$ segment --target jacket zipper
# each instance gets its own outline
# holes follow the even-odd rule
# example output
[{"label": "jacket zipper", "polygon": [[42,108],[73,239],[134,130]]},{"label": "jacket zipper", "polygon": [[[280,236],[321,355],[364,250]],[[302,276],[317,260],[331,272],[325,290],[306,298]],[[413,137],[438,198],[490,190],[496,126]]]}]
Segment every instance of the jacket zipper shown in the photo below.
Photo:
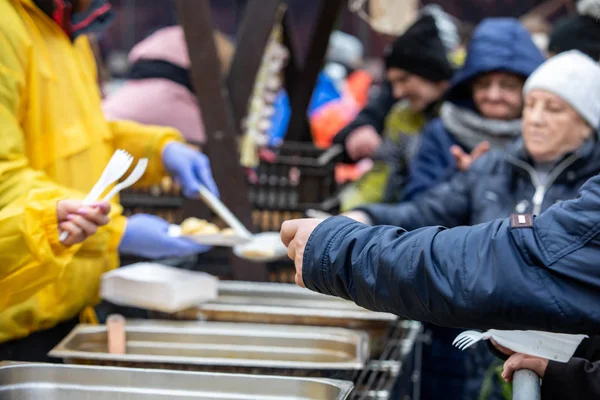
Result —
[{"label": "jacket zipper", "polygon": [[542,210],[543,201],[548,190],[562,173],[580,157],[578,154],[573,154],[562,162],[551,171],[548,177],[546,185],[542,185],[534,168],[530,165],[512,156],[508,156],[508,161],[517,166],[525,170],[529,175],[535,188],[535,192],[532,200],[533,206],[533,215],[539,215]]}]

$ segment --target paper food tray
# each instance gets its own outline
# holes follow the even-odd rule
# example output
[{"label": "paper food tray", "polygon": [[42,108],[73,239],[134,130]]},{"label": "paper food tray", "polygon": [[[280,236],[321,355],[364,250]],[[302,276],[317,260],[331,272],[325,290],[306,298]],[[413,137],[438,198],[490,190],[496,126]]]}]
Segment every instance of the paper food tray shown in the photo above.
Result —
[{"label": "paper food tray", "polygon": [[252,241],[234,247],[233,251],[236,256],[252,261],[267,262],[275,261],[287,257],[287,249],[281,241],[280,234],[277,232],[266,232],[254,235]]},{"label": "paper food tray", "polygon": [[581,342],[588,335],[581,335],[563,334],[534,331],[515,331],[493,330],[488,331],[496,342],[502,346],[518,353],[526,354],[532,356],[544,358],[560,362],[568,362],[572,357]]},{"label": "paper food tray", "polygon": [[212,234],[190,235],[181,235],[181,227],[178,225],[170,225],[168,234],[173,237],[184,237],[203,245],[223,247],[232,247],[246,243],[248,243],[250,239],[240,236],[234,235]]},{"label": "paper food tray", "polygon": [[215,300],[218,295],[218,279],[209,274],[179,269],[155,263],[138,263],[111,271],[102,276],[101,297],[106,300],[118,305],[127,306],[170,313],[177,312],[204,302]]}]

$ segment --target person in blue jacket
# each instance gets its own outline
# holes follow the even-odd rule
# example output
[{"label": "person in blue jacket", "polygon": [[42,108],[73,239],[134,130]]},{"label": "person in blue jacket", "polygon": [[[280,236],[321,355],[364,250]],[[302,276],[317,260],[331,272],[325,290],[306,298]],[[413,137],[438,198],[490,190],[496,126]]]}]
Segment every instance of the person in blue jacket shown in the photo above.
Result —
[{"label": "person in blue jacket", "polygon": [[[521,137],[523,98],[523,85],[528,76],[544,62],[544,57],[534,43],[529,32],[514,18],[491,18],[483,21],[474,32],[468,48],[465,64],[455,75],[440,112],[440,116],[425,126],[421,133],[419,147],[410,165],[408,179],[402,191],[404,199],[411,199],[447,179],[490,147],[494,149],[503,149]],[[459,330],[426,325],[426,330],[430,339],[424,347],[422,393],[424,399],[434,398],[435,393],[445,392],[448,399],[461,399],[475,397],[485,373],[494,359],[488,352],[485,346],[478,346],[465,353],[451,345]],[[380,205],[361,206],[359,210],[394,210],[396,206],[381,203]],[[504,210],[490,208],[488,212],[492,217],[484,217],[483,221],[507,215]],[[393,224],[383,215],[376,214],[377,224]],[[512,201],[498,206],[508,208],[513,207]],[[454,155],[457,154],[459,162],[458,166]],[[473,394],[465,397],[466,390]]]},{"label": "person in blue jacket", "polygon": [[410,232],[398,227],[386,226],[370,227],[343,216],[321,220],[317,219],[286,221],[282,227],[282,239],[296,265],[296,283],[314,291],[350,300],[370,310],[393,313],[404,318],[431,322],[443,326],[478,329],[535,330],[563,333],[598,335],[600,331],[600,270],[597,263],[600,258],[600,175],[595,175],[582,186],[576,198],[554,205],[537,217],[527,214],[520,214],[473,226],[463,226],[450,229],[442,227],[428,227]]},{"label": "person in blue jacket", "polygon": [[[510,152],[492,151],[475,162],[469,170],[454,177],[450,182],[439,185],[414,201],[393,206],[373,205],[361,208],[362,215],[355,219],[369,221],[374,225],[387,224],[402,227],[409,231],[431,225],[444,225],[450,227],[462,225],[474,225],[507,216],[512,212],[537,214],[558,202],[573,198],[583,183],[600,172],[600,147],[597,143],[598,132],[594,129],[600,125],[600,66],[580,52],[570,52],[556,57],[542,65],[528,80],[525,86],[525,105],[523,122],[523,139]],[[316,268],[322,268],[327,275],[330,263],[341,272],[342,265],[363,268],[366,274],[373,268],[373,274],[363,277],[367,281],[394,280],[393,272],[381,268],[398,254],[393,249],[394,239],[372,236],[373,241],[368,244],[356,236],[348,245],[348,254],[331,245],[332,241],[322,236],[315,243],[323,244],[316,250],[324,254]],[[453,373],[431,385],[452,390],[458,397],[471,398],[477,386],[471,381],[453,385],[452,380],[462,373],[464,379],[475,376],[481,378],[487,358],[485,348],[480,352],[470,354],[466,362],[458,363],[461,358],[456,352],[444,351],[444,338],[450,340],[457,332],[443,336],[444,331],[436,329],[438,356],[445,359],[446,367],[454,366]],[[395,299],[396,292],[387,292],[388,287],[384,292],[356,294],[386,301]],[[421,320],[443,326],[438,320],[426,318]],[[587,86],[573,84],[574,77],[581,82]],[[489,256],[483,247],[481,257]],[[319,272],[315,270],[312,276],[314,280]],[[366,259],[373,265],[364,265]],[[342,236],[348,233],[337,230]],[[424,387],[424,394],[431,388]],[[438,373],[444,370],[439,366]]]},{"label": "person in blue jacket", "polygon": [[452,176],[459,169],[464,170],[472,159],[480,155],[489,148],[503,148],[521,135],[522,87],[526,78],[545,61],[544,56],[536,46],[530,34],[515,18],[490,18],[482,21],[474,32],[468,46],[465,64],[454,76],[440,111],[440,117],[430,122],[421,133],[421,143],[409,167],[409,175],[402,193],[404,200],[410,200],[419,194]]}]

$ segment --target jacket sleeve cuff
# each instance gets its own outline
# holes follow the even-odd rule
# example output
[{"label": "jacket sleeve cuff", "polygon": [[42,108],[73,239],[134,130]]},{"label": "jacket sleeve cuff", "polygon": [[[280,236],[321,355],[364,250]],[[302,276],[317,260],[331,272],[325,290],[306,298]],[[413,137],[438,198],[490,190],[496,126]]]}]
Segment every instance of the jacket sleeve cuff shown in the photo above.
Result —
[{"label": "jacket sleeve cuff", "polygon": [[564,377],[568,367],[568,363],[563,363],[551,360],[549,360],[548,365],[544,374],[544,380],[555,381],[559,378]]},{"label": "jacket sleeve cuff", "polygon": [[159,159],[162,160],[164,149],[170,144],[176,142],[181,142],[181,141],[169,136],[168,136],[160,140],[160,141],[157,147]]},{"label": "jacket sleeve cuff", "polygon": [[322,222],[315,228],[306,244],[303,257],[302,278],[307,288],[314,291],[330,295],[337,295],[333,292],[328,273],[329,259],[329,251],[337,238],[345,232],[350,227],[361,224],[353,220],[345,217],[331,217]]},{"label": "jacket sleeve cuff", "polygon": [[542,398],[552,398],[562,391],[562,386],[569,378],[566,376],[569,363],[561,363],[553,360],[549,360],[542,382],[541,395]]},{"label": "jacket sleeve cuff", "polygon": [[163,153],[166,147],[170,144],[176,142],[184,142],[183,137],[179,135],[174,135],[171,131],[171,133],[163,135],[159,140],[156,146],[156,154],[157,160],[160,160],[160,164],[156,166],[157,170],[156,170],[155,174],[159,176],[163,176],[163,177],[168,175],[168,173],[164,167],[163,158]]},{"label": "jacket sleeve cuff", "polygon": [[391,225],[386,217],[389,212],[390,204],[373,204],[369,205],[361,206],[352,211],[357,211],[362,212],[368,216],[370,224],[374,226],[379,225]]},{"label": "jacket sleeve cuff", "polygon": [[349,134],[352,130],[354,128],[348,125],[336,134],[333,139],[333,144],[338,144],[342,146],[343,150],[341,157],[342,157],[340,161],[343,163],[351,164],[356,162],[350,158],[346,150],[346,141]]},{"label": "jacket sleeve cuff", "polygon": [[340,162],[348,164],[353,164],[357,162],[357,160],[353,160],[349,155],[346,150],[346,142],[349,135],[356,129],[365,126],[372,126],[376,129],[372,124],[364,123],[357,123],[354,121],[348,125],[336,134],[333,139],[333,144],[337,144],[342,145],[343,150],[342,157]]},{"label": "jacket sleeve cuff", "polygon": [[54,254],[59,256],[68,252],[68,247],[63,245],[60,240],[60,235],[57,216],[57,203],[63,199],[57,199],[56,202],[52,202],[43,210],[41,214],[42,226],[49,244]]},{"label": "jacket sleeve cuff", "polygon": [[376,205],[364,205],[366,206],[361,206],[354,209],[351,211],[356,211],[364,213],[368,218],[369,220],[369,224],[372,225],[381,225],[380,220],[379,215],[374,206]]}]

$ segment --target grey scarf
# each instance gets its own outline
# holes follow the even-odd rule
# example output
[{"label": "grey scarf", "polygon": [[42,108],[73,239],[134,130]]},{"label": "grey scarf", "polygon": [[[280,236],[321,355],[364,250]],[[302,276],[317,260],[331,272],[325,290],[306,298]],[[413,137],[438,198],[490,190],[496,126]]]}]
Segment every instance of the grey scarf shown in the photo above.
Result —
[{"label": "grey scarf", "polygon": [[459,107],[449,102],[445,102],[441,107],[440,116],[444,125],[449,132],[453,134],[456,140],[464,147],[471,150],[484,141],[488,141],[492,148],[501,149],[521,136],[522,127],[522,123],[521,119],[509,121],[487,119],[468,109]]}]

